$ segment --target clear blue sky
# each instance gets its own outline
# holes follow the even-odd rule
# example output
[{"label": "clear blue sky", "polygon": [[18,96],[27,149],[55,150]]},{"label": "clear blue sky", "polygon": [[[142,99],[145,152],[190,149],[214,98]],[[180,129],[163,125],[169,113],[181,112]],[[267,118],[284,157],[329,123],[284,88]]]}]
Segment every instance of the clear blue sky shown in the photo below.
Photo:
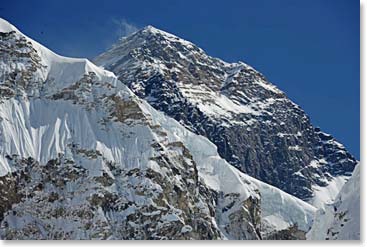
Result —
[{"label": "clear blue sky", "polygon": [[241,60],[253,66],[261,72],[307,112],[315,125],[332,134],[340,141],[359,159],[360,154],[359,77],[359,0],[241,0],[237,1],[225,0],[219,1],[179,0],[161,1],[121,1],[116,0],[96,1],[67,0],[59,1],[30,1],[11,0],[0,3],[0,16],[8,20],[29,36],[62,55],[92,58],[106,49],[118,38],[118,21],[125,20],[138,28],[149,24],[191,41],[205,50],[208,54],[231,62]]}]

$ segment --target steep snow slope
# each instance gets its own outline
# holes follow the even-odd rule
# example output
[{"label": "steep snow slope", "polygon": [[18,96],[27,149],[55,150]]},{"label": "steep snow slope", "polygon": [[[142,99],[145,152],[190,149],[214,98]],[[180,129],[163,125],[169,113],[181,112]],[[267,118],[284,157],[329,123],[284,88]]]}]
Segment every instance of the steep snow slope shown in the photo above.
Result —
[{"label": "steep snow slope", "polygon": [[0,238],[5,239],[255,239],[302,239],[312,224],[315,208],[288,194],[242,173],[218,156],[215,146],[205,138],[192,133],[177,122],[156,111],[145,102],[139,99],[111,73],[95,66],[87,60],[61,57],[23,35],[6,21],[0,19],[0,87]]},{"label": "steep snow slope", "polygon": [[206,184],[214,190],[224,192],[225,194],[238,193],[244,199],[254,195],[256,191],[260,192],[262,219],[265,231],[267,224],[271,224],[271,228],[275,228],[281,230],[297,224],[300,229],[307,232],[309,229],[312,218],[309,214],[315,210],[315,208],[299,199],[284,192],[279,189],[264,183],[245,174],[230,165],[223,159],[218,156],[216,146],[208,141],[206,138],[195,134],[189,131],[177,122],[164,116],[164,114],[156,111],[146,103],[145,108],[149,109],[149,113],[153,114],[152,119],[165,129],[168,129],[168,140],[177,141],[177,138],[184,143],[191,152],[198,167],[199,176],[202,177]]},{"label": "steep snow slope", "polygon": [[301,108],[288,99],[285,95],[256,70],[244,63],[227,63],[219,59],[208,56],[204,51],[193,44],[161,30],[149,26],[121,40],[110,49],[95,59],[96,64],[114,72],[135,94],[144,99],[156,109],[164,112],[195,133],[205,136],[217,146],[219,154],[231,164],[242,171],[265,182],[273,185],[316,206],[320,206],[334,198],[353,170],[356,160],[332,137],[313,127],[308,117]]},{"label": "steep snow slope", "polygon": [[351,177],[348,181],[342,188],[336,199],[332,204],[326,205],[325,209],[319,209],[316,214],[316,218],[313,226],[307,237],[308,239],[317,240],[331,239],[334,240],[360,240],[360,165],[357,165]]}]

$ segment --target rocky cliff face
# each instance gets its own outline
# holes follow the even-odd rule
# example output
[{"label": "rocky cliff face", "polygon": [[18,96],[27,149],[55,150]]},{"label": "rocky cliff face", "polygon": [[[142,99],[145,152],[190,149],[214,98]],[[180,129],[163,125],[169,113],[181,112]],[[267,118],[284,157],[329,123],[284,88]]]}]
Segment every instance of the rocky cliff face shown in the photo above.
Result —
[{"label": "rocky cliff face", "polygon": [[242,173],[219,156],[215,145],[206,138],[193,133],[178,122],[157,111],[133,93],[111,73],[96,66],[87,60],[61,57],[20,33],[15,27],[0,19],[0,197],[0,239],[244,239],[289,238],[302,239],[311,227],[315,208],[304,202],[278,189]]},{"label": "rocky cliff face", "polygon": [[193,44],[156,28],[149,26],[123,39],[112,48],[95,59],[95,63],[111,71],[138,96],[148,102],[156,109],[177,120],[188,129],[207,138],[217,146],[219,154],[233,166],[248,174],[313,204],[317,206],[324,204],[323,188],[338,187],[332,194],[332,200],[356,166],[356,160],[348,153],[346,149],[331,136],[312,126],[308,117],[301,108],[288,99],[286,95],[266,80],[264,76],[251,67],[243,63],[227,63],[207,55]]}]

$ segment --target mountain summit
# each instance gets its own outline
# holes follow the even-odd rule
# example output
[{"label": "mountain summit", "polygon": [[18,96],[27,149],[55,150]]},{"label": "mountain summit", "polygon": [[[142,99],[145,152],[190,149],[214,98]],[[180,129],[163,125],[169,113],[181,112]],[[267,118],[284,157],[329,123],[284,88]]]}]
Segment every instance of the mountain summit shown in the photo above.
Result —
[{"label": "mountain summit", "polygon": [[[353,187],[359,186],[359,167],[344,187],[345,180],[349,178],[356,162],[341,145],[330,136],[311,126],[305,113],[259,73],[244,63],[230,64],[208,56],[193,44],[150,26],[121,40],[111,50],[95,59],[99,64],[116,72],[118,77],[112,72],[97,66],[88,60],[60,56],[26,36],[4,20],[0,19],[0,239],[237,239],[316,239],[333,237],[354,239],[359,237],[359,211],[349,212],[360,198],[353,193]],[[316,223],[325,222],[321,230],[314,222],[316,214]],[[332,213],[334,207],[338,215]],[[290,191],[292,195],[280,189]]]},{"label": "mountain summit", "polygon": [[305,239],[307,231],[311,228],[315,211],[314,207],[278,189],[242,173],[219,156],[215,146],[204,137],[194,134],[173,119],[159,112],[138,97],[111,72],[101,69],[85,59],[68,58],[57,55],[24,35],[1,19],[0,34],[0,88],[0,239]]},{"label": "mountain summit", "polygon": [[300,107],[287,98],[285,94],[272,84],[260,73],[245,63],[227,63],[219,59],[209,56],[201,49],[189,42],[161,30],[149,26],[121,40],[110,49],[94,59],[95,63],[111,71],[137,95],[158,110],[177,120],[188,129],[207,138],[215,144],[221,157],[240,170],[267,183],[275,186],[316,206],[320,206],[333,200],[342,186],[350,176],[357,162],[345,148],[331,136],[312,126],[309,118]]}]

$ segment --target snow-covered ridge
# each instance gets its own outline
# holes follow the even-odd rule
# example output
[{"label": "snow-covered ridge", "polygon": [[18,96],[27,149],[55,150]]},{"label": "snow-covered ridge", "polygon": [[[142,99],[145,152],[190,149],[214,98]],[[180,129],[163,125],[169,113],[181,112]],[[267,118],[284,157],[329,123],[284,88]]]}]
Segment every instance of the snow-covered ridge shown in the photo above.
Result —
[{"label": "snow-covered ridge", "polygon": [[[96,64],[103,67],[107,67],[115,64],[120,59],[127,54],[125,53],[140,47],[142,45],[147,45],[148,48],[152,39],[154,44],[156,41],[161,47],[157,48],[175,52],[182,59],[215,70],[220,69],[221,66],[225,71],[223,78],[228,78],[233,77],[236,73],[236,71],[243,69],[250,71],[256,71],[253,67],[241,61],[235,62],[227,62],[218,58],[212,57],[206,54],[204,50],[187,40],[181,38],[171,33],[161,30],[150,25],[148,25],[142,29],[122,38],[116,43],[109,50],[93,59]],[[162,72],[162,69],[169,70],[164,62],[167,62],[155,57],[152,53],[152,62],[144,65],[154,67],[157,71]],[[266,89],[278,94],[284,94],[277,87],[262,80],[258,80],[258,84]],[[184,49],[178,51],[174,49],[179,45]],[[215,62],[209,65],[206,63],[209,59]],[[133,46],[125,48],[126,44],[131,45]],[[255,72],[264,77],[258,71]],[[142,61],[141,62],[146,63],[146,61]]]},{"label": "snow-covered ridge", "polygon": [[[175,74],[186,73],[189,66],[202,66],[202,71],[207,70],[202,77],[214,75],[215,79],[206,84],[200,84],[200,77],[198,81],[187,80],[181,80],[177,85],[181,95],[193,105],[197,105],[200,111],[213,118],[232,120],[237,116],[243,113],[256,116],[264,114],[271,114],[265,109],[277,100],[272,98],[271,101],[263,102],[255,97],[251,99],[246,98],[253,102],[243,103],[241,97],[231,96],[225,92],[227,87],[237,86],[241,87],[245,86],[235,80],[242,72],[249,76],[258,75],[254,83],[263,90],[268,91],[282,99],[284,95],[276,86],[265,81],[263,76],[249,65],[243,62],[231,63],[226,62],[220,59],[209,56],[199,47],[192,43],[165,31],[160,30],[152,26],[148,26],[122,39],[112,46],[113,47],[93,60],[97,65],[114,71],[124,83],[125,79],[138,95],[140,91],[144,89],[144,80],[149,78],[149,76],[158,76],[167,77],[167,74]],[[135,71],[135,69],[142,70],[143,78],[134,78],[135,73],[129,74],[125,74],[125,70]],[[154,100],[154,97],[149,98]]]},{"label": "snow-covered ridge", "polygon": [[[60,161],[61,171],[80,171],[85,173],[73,173],[67,178],[57,174],[52,177],[45,176],[47,183],[36,186],[37,190],[33,193],[36,200],[28,196],[28,187],[25,188],[27,193],[24,200],[10,205],[14,213],[3,212],[8,225],[0,230],[1,236],[13,237],[30,227],[30,236],[34,238],[40,229],[41,238],[55,237],[59,232],[72,238],[90,238],[96,234],[98,238],[103,238],[105,233],[112,239],[119,235],[114,231],[123,225],[132,213],[138,215],[140,206],[147,206],[143,211],[145,217],[153,217],[150,221],[157,222],[154,227],[165,229],[166,224],[179,225],[190,224],[190,220],[197,215],[182,213],[186,209],[190,209],[205,219],[206,230],[215,229],[219,232],[218,238],[259,237],[257,234],[247,235],[244,224],[255,228],[249,218],[242,218],[237,222],[235,216],[245,217],[249,212],[248,205],[261,208],[260,224],[265,226],[264,235],[287,229],[295,225],[303,232],[307,232],[311,225],[315,208],[295,197],[246,175],[230,165],[218,155],[217,147],[206,138],[192,133],[175,120],[156,110],[145,101],[139,99],[110,72],[98,68],[87,60],[61,57],[39,44],[27,38],[41,58],[41,62],[47,67],[47,73],[37,79],[47,81],[52,77],[56,87],[45,91],[49,94],[36,97],[15,97],[3,100],[0,105],[0,179],[25,167],[33,172],[31,182],[45,175],[39,171],[47,168]],[[168,202],[162,200],[156,203],[158,196],[164,191],[166,184],[153,181],[162,178],[173,183],[170,188],[170,197],[173,188],[178,191],[193,186],[195,204],[187,204],[187,199],[182,202],[175,201],[175,197]],[[57,215],[38,213],[36,201],[48,196],[50,192],[63,195],[60,199],[46,198],[45,210],[57,211]],[[92,225],[103,226],[103,229],[83,229],[87,225],[83,220],[86,213],[93,209]],[[199,194],[199,183],[194,184],[195,170],[205,190],[215,192],[218,198],[212,197],[210,192]],[[63,215],[58,208],[67,202],[68,210],[79,210],[81,206],[87,211],[83,212],[78,211]],[[184,225],[179,235],[189,233],[195,228],[189,225]],[[116,203],[124,205],[114,210],[115,204],[107,204],[114,198],[110,195],[118,195]],[[128,220],[127,224],[140,231],[146,228]],[[240,235],[232,234],[228,225],[233,225],[236,231],[243,231]],[[164,206],[167,202],[170,213],[163,214]],[[160,175],[151,180],[151,170]],[[2,30],[13,30],[2,22]],[[194,166],[185,170],[182,164]],[[189,178],[183,176],[185,172],[191,172]],[[42,225],[47,225],[50,232],[45,231]],[[209,209],[215,206],[215,216]],[[149,174],[142,178],[135,174]],[[92,209],[85,207],[94,202]],[[16,162],[26,159],[25,164]],[[83,217],[72,218],[82,213]],[[17,30],[16,35],[24,37]],[[87,78],[91,72],[96,75]],[[125,205],[120,200],[128,200]],[[5,61],[4,66],[11,68]],[[200,236],[192,234],[192,238]],[[163,161],[158,162],[162,156]],[[150,208],[160,209],[154,211]],[[185,217],[191,217],[188,221]]]},{"label": "snow-covered ridge", "polygon": [[14,26],[5,20],[1,18],[0,19],[0,32],[8,32],[15,31],[19,32],[19,30]]},{"label": "snow-covered ridge", "polygon": [[151,25],[149,25],[142,29],[143,34],[144,33],[146,33],[163,35],[167,40],[175,42],[179,42],[189,47],[193,47],[195,45],[189,41],[182,39],[172,34],[154,27]]},{"label": "snow-covered ridge", "polygon": [[[107,81],[115,84],[116,76],[111,72],[103,69],[95,65],[87,59],[83,58],[72,58],[61,56],[55,53],[22,33],[14,26],[5,20],[0,18],[0,32],[6,33],[9,32],[15,32],[17,37],[25,38],[36,49],[37,53],[41,59],[41,63],[47,68],[44,70],[40,70],[39,79],[44,81],[48,80],[52,80],[56,82],[54,90],[55,91],[59,90],[81,79],[86,74],[91,72],[95,73],[99,80]],[[5,71],[9,70],[6,66],[11,66],[10,71],[15,66],[11,64],[5,64],[1,60],[1,71]]]}]

